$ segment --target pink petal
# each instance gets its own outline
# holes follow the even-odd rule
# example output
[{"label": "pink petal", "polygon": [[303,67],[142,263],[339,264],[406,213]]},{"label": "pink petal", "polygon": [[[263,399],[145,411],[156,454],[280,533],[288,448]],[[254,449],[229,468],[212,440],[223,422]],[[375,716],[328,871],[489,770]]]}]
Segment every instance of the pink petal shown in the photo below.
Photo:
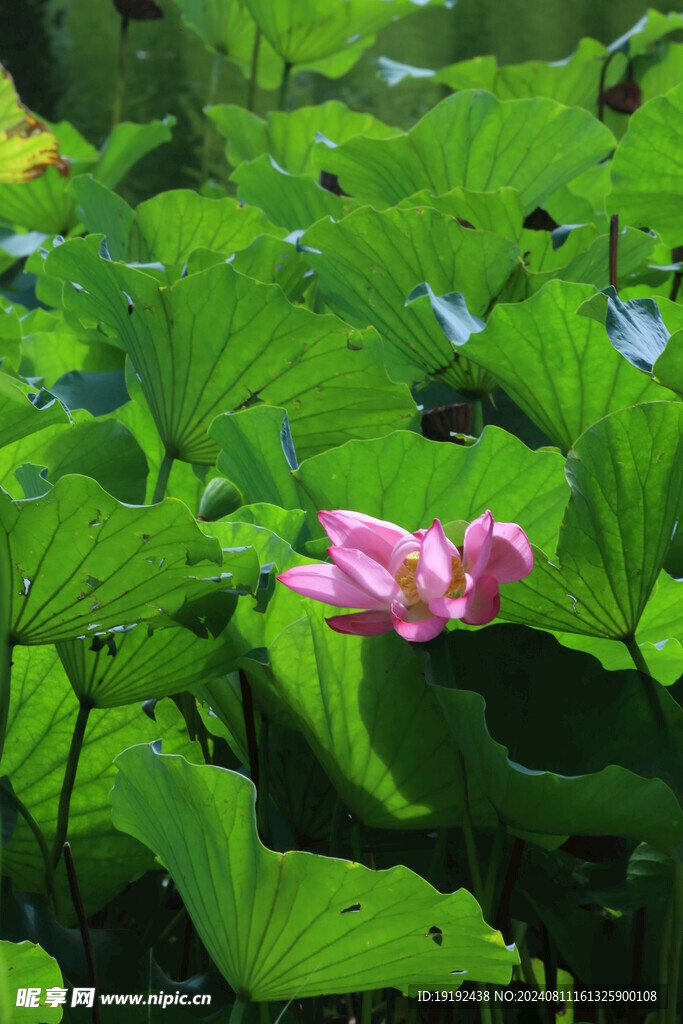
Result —
[{"label": "pink petal", "polygon": [[331,546],[328,550],[329,555],[337,567],[344,572],[347,577],[381,601],[388,609],[393,601],[401,595],[401,589],[395,580],[384,567],[361,551],[354,549]]},{"label": "pink petal", "polygon": [[476,582],[473,599],[469,609],[462,619],[465,623],[473,625],[483,625],[493,620],[498,614],[500,607],[500,598],[498,582],[492,575],[484,574]]},{"label": "pink petal", "polygon": [[348,510],[338,510],[336,511],[319,511],[318,518],[333,544],[340,547],[354,548],[362,551],[370,557],[387,567],[391,552],[398,541],[411,534],[401,527],[389,522]]},{"label": "pink petal", "polygon": [[418,592],[422,601],[428,604],[431,598],[441,597],[450,586],[452,574],[452,557],[456,547],[445,536],[441,523],[438,519],[434,519],[433,523],[423,538],[415,579]]},{"label": "pink petal", "polygon": [[391,631],[393,626],[390,612],[370,611],[333,616],[326,619],[327,624],[334,630],[341,633],[368,636],[375,636]]},{"label": "pink petal", "polygon": [[528,539],[523,529],[515,523],[495,523],[490,554],[486,572],[496,578],[499,583],[507,583],[521,580],[530,574],[534,565],[534,556]]},{"label": "pink petal", "polygon": [[322,563],[320,564],[294,567],[286,571],[278,577],[279,581],[298,593],[322,602],[340,607],[371,609],[377,610],[388,609],[387,603],[381,601],[349,579],[340,569],[333,565]]},{"label": "pink petal", "polygon": [[494,525],[492,513],[488,510],[468,525],[465,532],[463,551],[463,562],[466,570],[476,581],[487,569],[487,565],[491,550]]},{"label": "pink petal", "polygon": [[442,632],[448,620],[444,618],[433,616],[425,605],[420,604],[407,608],[399,602],[394,602],[391,609],[393,627],[400,636],[407,640],[414,642],[425,642],[434,638]]},{"label": "pink petal", "polygon": [[452,619],[462,619],[469,611],[475,595],[475,589],[476,585],[473,579],[469,574],[465,574],[466,585],[464,593],[460,596],[455,598],[441,597],[435,598],[429,601],[429,608],[432,613],[438,616],[446,617]]},{"label": "pink petal", "polygon": [[421,542],[413,535],[409,534],[397,543],[392,552],[388,564],[388,570],[391,576],[395,577],[399,569],[409,554],[420,550]]}]

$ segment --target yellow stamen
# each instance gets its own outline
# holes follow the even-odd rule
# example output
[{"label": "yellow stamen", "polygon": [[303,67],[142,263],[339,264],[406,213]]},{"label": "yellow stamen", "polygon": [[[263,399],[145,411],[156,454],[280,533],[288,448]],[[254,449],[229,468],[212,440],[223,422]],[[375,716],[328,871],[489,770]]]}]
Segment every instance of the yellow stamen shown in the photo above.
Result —
[{"label": "yellow stamen", "polygon": [[[399,568],[395,578],[402,590],[409,606],[417,603],[420,599],[415,579],[419,558],[419,552],[409,554]],[[443,596],[450,598],[456,598],[464,593],[466,585],[465,573],[459,555],[452,555],[452,573],[450,583]]]}]

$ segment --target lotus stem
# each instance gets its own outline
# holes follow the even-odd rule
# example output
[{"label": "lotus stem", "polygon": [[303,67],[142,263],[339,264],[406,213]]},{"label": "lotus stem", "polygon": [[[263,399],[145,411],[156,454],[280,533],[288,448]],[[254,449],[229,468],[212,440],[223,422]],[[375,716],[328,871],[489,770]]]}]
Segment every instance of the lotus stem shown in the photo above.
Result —
[{"label": "lotus stem", "polygon": [[471,408],[472,412],[470,432],[473,436],[480,436],[484,428],[483,401],[481,398],[476,398],[471,400]]},{"label": "lotus stem", "polygon": [[160,502],[164,499],[174,459],[168,452],[165,452],[159,471],[152,499],[152,504],[156,504]]},{"label": "lotus stem", "polygon": [[63,920],[61,902],[55,880],[54,870],[47,842],[40,827],[26,806],[14,791],[6,779],[2,778],[0,782],[0,789],[9,801],[25,821],[32,833],[40,850],[45,870],[45,881],[48,897],[52,902],[57,918]]},{"label": "lotus stem", "polygon": [[90,704],[81,701],[73,732],[63,781],[59,800],[57,825],[52,852],[52,863],[55,870],[59,862],[68,831],[68,824],[70,805],[86,728],[91,708]]},{"label": "lotus stem", "polygon": [[232,1009],[229,1020],[229,1024],[239,1024],[243,1019],[248,1003],[237,997]]},{"label": "lotus stem", "polygon": [[72,900],[77,916],[85,953],[90,985],[96,992],[92,1010],[92,1016],[93,1024],[100,1024],[101,1020],[96,966],[87,919],[81,895],[72,854],[70,844],[64,843],[64,855],[67,874]]}]

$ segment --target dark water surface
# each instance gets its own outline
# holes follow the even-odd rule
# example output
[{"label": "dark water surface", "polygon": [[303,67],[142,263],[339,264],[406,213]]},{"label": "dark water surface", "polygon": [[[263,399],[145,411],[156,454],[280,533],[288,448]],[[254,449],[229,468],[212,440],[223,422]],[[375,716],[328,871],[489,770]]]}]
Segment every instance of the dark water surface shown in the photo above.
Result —
[{"label": "dark water surface", "polygon": [[[620,35],[646,11],[642,0],[573,0],[460,0],[455,9],[427,9],[383,30],[359,64],[344,79],[330,80],[307,73],[294,78],[288,99],[291,107],[338,97],[353,108],[370,110],[389,123],[406,128],[443,96],[439,86],[414,81],[391,89],[377,79],[377,57],[383,55],[418,66],[437,67],[490,52],[503,64],[530,59],[558,60],[570,54],[582,36],[590,35],[606,43]],[[49,120],[69,119],[89,140],[99,145],[109,131],[115,87],[119,22],[112,0],[0,0],[0,61],[11,70],[24,101]],[[143,162],[124,184],[128,199],[138,200],[163,189],[197,184],[204,125],[202,106],[208,102],[212,57],[192,30],[182,25],[179,9],[172,0],[160,0],[166,17],[158,21],[130,23],[128,78],[123,117],[138,122],[173,113],[178,119],[173,142]],[[238,69],[224,62],[213,101],[245,103],[247,84]],[[211,169],[216,177],[225,179],[221,140],[210,126]],[[257,98],[257,112],[264,113],[276,106],[276,94],[261,92]],[[653,4],[662,11],[670,8],[670,3]]]}]

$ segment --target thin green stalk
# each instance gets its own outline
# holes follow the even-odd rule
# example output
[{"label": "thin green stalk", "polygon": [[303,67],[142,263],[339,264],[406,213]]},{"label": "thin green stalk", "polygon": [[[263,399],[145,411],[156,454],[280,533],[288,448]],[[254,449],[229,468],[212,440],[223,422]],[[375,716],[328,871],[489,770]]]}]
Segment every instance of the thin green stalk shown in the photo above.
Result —
[{"label": "thin green stalk", "polygon": [[456,784],[458,788],[462,826],[464,835],[468,865],[473,888],[473,894],[483,908],[484,887],[477,852],[473,828],[471,820],[465,765],[462,756],[458,750],[455,757],[456,765]]},{"label": "thin green stalk", "polygon": [[9,713],[11,682],[12,654],[13,643],[11,633],[12,605],[12,586],[10,582],[13,577],[13,563],[10,551],[8,534],[4,529],[0,529],[0,596],[0,759],[1,761]]},{"label": "thin green stalk", "polygon": [[[223,55],[217,50],[213,59],[208,86],[206,107],[210,107],[214,102],[218,87],[223,59]],[[200,170],[200,176],[202,182],[206,180],[209,168],[209,158],[212,123],[208,117],[205,117],[202,145],[202,152]]]},{"label": "thin green stalk", "polygon": [[63,920],[61,901],[55,882],[54,870],[47,842],[41,829],[28,809],[5,779],[0,779],[0,788],[7,798],[14,806],[18,812],[25,821],[32,833],[40,850],[45,870],[45,879],[48,896],[52,901],[57,918]]},{"label": "thin green stalk", "polygon": [[247,110],[254,113],[256,96],[261,36],[261,30],[257,26],[255,34],[252,56],[247,101]]},{"label": "thin green stalk", "polygon": [[[7,728],[9,713],[11,686],[12,646],[7,635],[8,630],[4,621],[0,628],[0,760],[2,755]],[[4,619],[2,606],[4,602],[0,598],[0,615]],[[3,574],[4,579],[9,581],[12,577],[10,573]]]},{"label": "thin green stalk", "polygon": [[285,63],[279,91],[278,102],[278,111],[284,111],[286,107],[289,85],[292,67],[290,63]]},{"label": "thin green stalk", "polygon": [[263,1002],[258,1004],[259,1010],[259,1020],[260,1024],[270,1024],[270,1015],[268,1005],[268,1003]]},{"label": "thin green stalk", "polygon": [[238,997],[237,996],[230,1015],[229,1024],[239,1024],[243,1019],[244,1014],[248,1004]]},{"label": "thin green stalk", "polygon": [[126,81],[126,60],[127,44],[129,21],[128,17],[122,15],[120,27],[117,67],[116,90],[112,116],[111,129],[113,130],[121,120]]},{"label": "thin green stalk", "polygon": [[66,767],[59,800],[57,826],[52,851],[52,864],[55,869],[61,857],[64,843],[67,837],[70,804],[86,728],[92,706],[81,701],[68,754]]},{"label": "thin green stalk", "polygon": [[622,640],[627,649],[637,669],[647,676],[652,677],[652,675],[644,656],[634,636],[632,635]]},{"label": "thin green stalk", "polygon": [[[473,889],[473,894],[484,911],[484,888],[476,846],[470,811],[465,764],[461,754],[458,749],[455,756],[456,766],[456,784],[458,789],[461,817],[461,823],[463,830],[469,871]],[[483,1000],[479,1004],[482,1024],[493,1024],[491,1002]]]},{"label": "thin green stalk", "polygon": [[164,499],[168,482],[174,459],[168,452],[165,452],[159,471],[152,500],[152,504],[156,504]]},{"label": "thin green stalk", "polygon": [[371,1024],[372,1012],[372,997],[373,993],[372,990],[367,990],[362,993],[361,1002],[361,1024]]},{"label": "thin green stalk", "polygon": [[95,998],[92,1010],[92,1018],[93,1024],[101,1024],[101,1020],[97,973],[95,958],[85,910],[81,894],[71,849],[70,844],[66,842],[63,850],[68,881],[73,904],[78,920],[88,971],[88,975],[91,988],[95,990]]},{"label": "thin green stalk", "polygon": [[470,432],[472,436],[480,436],[484,428],[483,401],[481,398],[471,399],[472,418],[471,423]]},{"label": "thin green stalk", "polygon": [[677,1010],[679,979],[681,955],[683,950],[683,864],[674,863],[673,867],[672,892],[672,901],[673,906],[671,930],[669,938],[667,1001],[667,1024],[677,1024]]}]

